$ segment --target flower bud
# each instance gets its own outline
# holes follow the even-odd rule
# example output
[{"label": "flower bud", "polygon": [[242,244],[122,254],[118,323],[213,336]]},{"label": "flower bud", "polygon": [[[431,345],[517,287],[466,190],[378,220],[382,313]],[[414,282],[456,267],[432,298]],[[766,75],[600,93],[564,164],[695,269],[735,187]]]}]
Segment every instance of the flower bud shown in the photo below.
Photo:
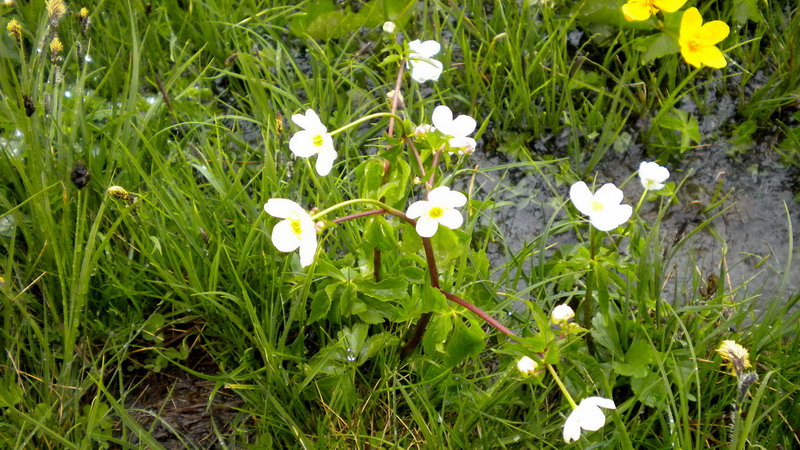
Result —
[{"label": "flower bud", "polygon": [[413,133],[415,137],[419,138],[423,138],[424,137],[433,130],[433,127],[429,124],[420,124],[415,128]]},{"label": "flower bud", "polygon": [[573,309],[566,304],[561,304],[554,308],[551,314],[551,321],[555,324],[566,323],[575,316]]},{"label": "flower bud", "polygon": [[385,21],[383,25],[383,31],[386,33],[391,34],[395,33],[396,29],[397,28],[395,23],[391,21]]},{"label": "flower bud", "polygon": [[534,360],[527,356],[523,356],[522,358],[517,361],[517,367],[520,372],[524,375],[535,375],[538,369],[538,363]]}]

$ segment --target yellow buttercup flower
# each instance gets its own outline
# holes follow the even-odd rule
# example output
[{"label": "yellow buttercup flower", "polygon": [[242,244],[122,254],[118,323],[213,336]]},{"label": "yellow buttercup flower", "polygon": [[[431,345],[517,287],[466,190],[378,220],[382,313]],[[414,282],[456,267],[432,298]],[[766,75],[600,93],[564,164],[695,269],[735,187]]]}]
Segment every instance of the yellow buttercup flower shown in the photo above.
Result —
[{"label": "yellow buttercup flower", "polygon": [[714,68],[722,68],[726,66],[727,62],[723,54],[715,45],[723,40],[728,36],[730,29],[726,23],[716,20],[704,24],[700,12],[693,7],[686,10],[681,21],[679,44],[681,53],[688,64],[698,68],[704,65]]},{"label": "yellow buttercup flower", "polygon": [[626,20],[631,21],[643,21],[649,19],[651,16],[656,14],[659,10],[670,13],[677,11],[685,4],[686,0],[630,0],[622,6],[622,11]]},{"label": "yellow buttercup flower", "polygon": [[716,351],[717,351],[726,363],[730,365],[733,369],[735,374],[739,375],[743,373],[745,369],[752,367],[749,358],[749,354],[748,350],[739,344],[732,340],[724,340]]}]

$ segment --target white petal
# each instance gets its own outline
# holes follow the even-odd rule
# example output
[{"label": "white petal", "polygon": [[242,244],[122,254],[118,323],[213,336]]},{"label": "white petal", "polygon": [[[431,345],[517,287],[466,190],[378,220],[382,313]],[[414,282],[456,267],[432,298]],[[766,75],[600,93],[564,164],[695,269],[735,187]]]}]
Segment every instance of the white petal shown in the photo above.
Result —
[{"label": "white petal", "polygon": [[409,47],[413,52],[417,53],[421,56],[426,58],[430,58],[438,54],[441,49],[441,45],[435,40],[430,40],[422,42],[419,40],[415,40],[410,42],[409,43]]},{"label": "white petal", "polygon": [[423,83],[429,81],[437,81],[443,70],[443,66],[441,62],[437,60],[426,60],[424,61],[420,61],[412,62],[411,76],[413,80],[417,81],[419,83]]},{"label": "white petal", "polygon": [[563,437],[566,443],[579,440],[581,428],[580,429],[579,412],[576,408],[567,418],[564,424]]},{"label": "white petal", "polygon": [[432,237],[436,232],[438,228],[438,222],[426,215],[424,215],[417,219],[416,228],[417,233],[422,237]]},{"label": "white petal", "polygon": [[295,124],[299,126],[305,130],[318,131],[321,127],[323,132],[327,132],[327,129],[321,122],[316,112],[312,109],[308,109],[304,115],[300,114],[295,114],[292,116],[292,120]]},{"label": "white petal", "polygon": [[300,247],[302,242],[299,236],[294,233],[290,220],[284,220],[275,225],[272,232],[271,238],[274,246],[281,252],[291,252]]},{"label": "white petal", "polygon": [[457,137],[462,136],[466,136],[470,134],[475,131],[477,124],[475,120],[469,116],[465,115],[460,115],[452,122],[453,131],[450,135]]},{"label": "white petal", "polygon": [[579,417],[580,427],[585,430],[590,431],[596,431],[603,427],[606,421],[605,416],[601,409],[596,406],[589,404],[585,404],[582,402],[579,406],[578,410],[582,412]]},{"label": "white petal", "polygon": [[318,157],[316,163],[316,167],[317,173],[321,176],[325,176],[330,173],[333,163],[337,156],[337,152],[331,148],[330,150],[322,151],[318,154]]},{"label": "white petal", "polygon": [[601,231],[610,231],[625,223],[632,216],[632,207],[629,205],[617,205],[604,209],[603,211],[590,215],[590,222],[596,228]]},{"label": "white petal", "polygon": [[448,106],[442,105],[438,105],[434,110],[432,116],[432,122],[434,126],[441,132],[449,136],[450,135],[449,130],[452,128],[453,116],[452,112]]},{"label": "white petal", "polygon": [[308,216],[308,214],[300,205],[293,201],[281,198],[273,198],[268,200],[264,207],[265,212],[274,217],[285,219],[285,218],[292,217],[302,218],[304,216]]},{"label": "white petal", "polygon": [[570,199],[575,206],[582,214],[589,215],[593,212],[592,203],[594,197],[585,182],[579,181],[571,186],[570,191]]},{"label": "white petal", "polygon": [[[317,245],[315,233],[309,237],[304,236],[302,241],[299,246],[299,250],[300,262],[302,267],[306,267],[312,263],[314,259],[316,253]],[[313,228],[313,223],[311,225]]]},{"label": "white petal", "polygon": [[589,404],[604,408],[611,409],[616,409],[615,403],[613,399],[609,399],[597,396],[593,396],[585,399],[581,401],[581,404]]},{"label": "white petal", "polygon": [[623,192],[611,183],[606,183],[599,189],[598,189],[594,195],[594,200],[604,205],[604,207],[619,205],[623,198]]},{"label": "white petal", "polygon": [[462,193],[458,191],[452,191],[448,193],[448,200],[447,207],[460,207],[465,205],[467,201],[466,196]]},{"label": "white petal", "polygon": [[438,220],[439,224],[451,229],[456,229],[460,227],[463,223],[463,218],[460,212],[454,209],[445,209],[442,216]]},{"label": "white petal", "polygon": [[407,216],[412,219],[415,219],[424,215],[431,209],[432,205],[428,201],[422,200],[414,203],[410,205],[406,213]]},{"label": "white petal", "polygon": [[290,140],[289,145],[291,152],[299,157],[309,157],[317,153],[319,149],[314,143],[314,138],[319,135],[313,131],[303,130],[295,133]]},{"label": "white petal", "polygon": [[430,203],[436,206],[443,207],[449,207],[449,200],[451,191],[449,187],[445,186],[440,186],[433,189],[428,193],[427,198]]}]

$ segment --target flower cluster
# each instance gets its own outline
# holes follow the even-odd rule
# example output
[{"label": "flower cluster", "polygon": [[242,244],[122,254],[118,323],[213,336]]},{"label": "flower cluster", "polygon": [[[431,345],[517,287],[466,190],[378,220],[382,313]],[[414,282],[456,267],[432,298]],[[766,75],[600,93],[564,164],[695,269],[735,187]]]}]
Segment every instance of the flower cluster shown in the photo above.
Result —
[{"label": "flower cluster", "polygon": [[[678,41],[681,54],[687,63],[698,68],[705,66],[719,69],[726,67],[727,63],[723,53],[715,46],[727,37],[730,31],[729,26],[722,21],[716,20],[703,24],[702,16],[697,8],[693,7],[686,10],[682,16]],[[671,13],[678,11],[685,4],[687,0],[630,0],[620,8],[626,20],[631,21],[645,21],[660,11]]]}]

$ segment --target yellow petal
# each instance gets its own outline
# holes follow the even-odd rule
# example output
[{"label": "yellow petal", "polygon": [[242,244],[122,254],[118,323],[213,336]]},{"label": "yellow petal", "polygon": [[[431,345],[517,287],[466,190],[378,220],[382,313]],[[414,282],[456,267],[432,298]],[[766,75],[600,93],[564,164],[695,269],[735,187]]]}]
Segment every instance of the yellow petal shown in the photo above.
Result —
[{"label": "yellow petal", "polygon": [[682,7],[686,2],[688,0],[655,0],[654,5],[661,10],[665,12],[671,13],[676,11]]},{"label": "yellow petal", "polygon": [[727,62],[723,54],[718,48],[713,46],[708,46],[710,47],[705,47],[699,50],[700,58],[703,64],[710,67],[718,69],[723,68],[727,66]]},{"label": "yellow petal", "polygon": [[643,21],[648,19],[651,15],[651,9],[649,5],[645,3],[636,1],[632,1],[627,3],[622,6],[622,10],[623,14],[628,21]]},{"label": "yellow petal", "polygon": [[730,31],[729,27],[726,23],[716,20],[704,24],[701,28],[699,37],[705,44],[712,45],[719,43],[727,37]]},{"label": "yellow petal", "polygon": [[681,21],[680,36],[682,37],[693,35],[701,29],[702,23],[702,18],[697,8],[693,7],[686,10],[683,15]]},{"label": "yellow petal", "polygon": [[700,57],[700,53],[696,51],[692,51],[687,48],[682,46],[681,49],[681,53],[687,63],[697,68],[701,67],[702,63],[702,58]]}]

